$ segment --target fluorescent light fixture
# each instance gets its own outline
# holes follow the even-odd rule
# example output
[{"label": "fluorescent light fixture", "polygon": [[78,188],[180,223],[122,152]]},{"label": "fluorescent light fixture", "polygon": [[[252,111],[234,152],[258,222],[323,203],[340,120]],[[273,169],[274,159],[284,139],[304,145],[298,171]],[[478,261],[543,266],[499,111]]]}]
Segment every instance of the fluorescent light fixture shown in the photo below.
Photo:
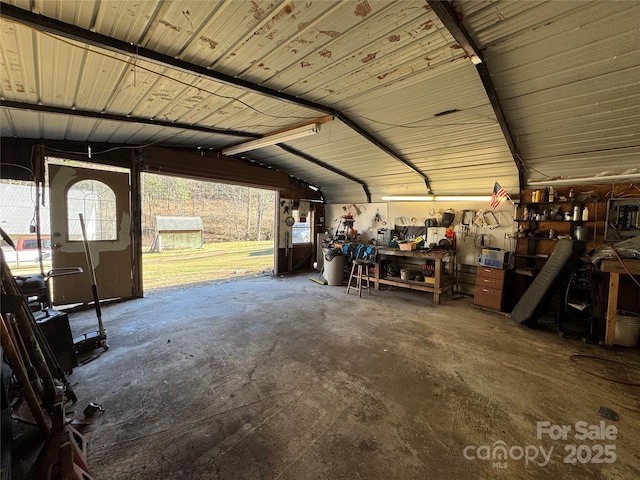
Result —
[{"label": "fluorescent light fixture", "polygon": [[640,180],[640,172],[636,173],[628,174],[608,175],[579,178],[553,179],[554,180],[526,182],[528,186],[539,186],[562,185],[573,185],[591,183],[591,184],[615,182],[623,182],[629,180],[633,180],[637,179]]},{"label": "fluorescent light fixture", "polygon": [[411,196],[405,196],[400,195],[396,196],[383,196],[380,198],[384,201],[434,201],[434,195],[425,195],[421,196],[417,195]]},{"label": "fluorescent light fixture", "polygon": [[490,196],[476,196],[470,195],[466,196],[464,195],[458,196],[450,195],[412,195],[404,196],[400,195],[384,196],[381,197],[383,201],[454,201],[452,202],[461,201],[490,201],[492,197]]},{"label": "fluorescent light fixture", "polygon": [[475,196],[471,195],[465,196],[464,195],[460,196],[456,196],[436,195],[435,197],[435,201],[452,201],[456,202],[457,201],[485,201],[490,202],[493,196]]},{"label": "fluorescent light fixture", "polygon": [[240,153],[246,152],[272,145],[315,134],[320,131],[320,124],[315,123],[315,124],[308,125],[265,136],[259,139],[253,140],[239,144],[223,149],[222,152],[225,155],[234,155]]}]

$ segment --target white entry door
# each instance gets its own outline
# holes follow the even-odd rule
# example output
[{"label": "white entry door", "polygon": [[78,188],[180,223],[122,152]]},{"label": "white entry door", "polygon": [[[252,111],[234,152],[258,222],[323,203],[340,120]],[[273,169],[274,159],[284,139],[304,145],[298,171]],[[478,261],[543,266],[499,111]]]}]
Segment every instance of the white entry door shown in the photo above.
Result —
[{"label": "white entry door", "polygon": [[133,257],[131,231],[130,183],[129,174],[125,173],[49,164],[50,210],[52,257],[52,268],[82,267],[84,273],[54,277],[52,291],[54,303],[58,305],[89,302],[93,300],[92,283],[87,262],[79,214],[83,217],[100,299],[117,298],[129,298],[133,296]]}]

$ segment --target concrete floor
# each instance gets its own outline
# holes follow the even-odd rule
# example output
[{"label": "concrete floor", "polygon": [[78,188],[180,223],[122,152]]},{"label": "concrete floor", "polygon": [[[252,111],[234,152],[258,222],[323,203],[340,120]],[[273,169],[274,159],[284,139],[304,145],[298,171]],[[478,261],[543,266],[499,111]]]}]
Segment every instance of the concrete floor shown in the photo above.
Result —
[{"label": "concrete floor", "polygon": [[[106,409],[78,428],[87,435],[90,472],[97,480],[151,479],[469,479],[486,478],[623,479],[640,478],[640,388],[611,382],[586,373],[570,362],[571,354],[587,354],[637,366],[633,368],[580,357],[580,366],[597,374],[639,382],[640,349],[607,349],[560,337],[551,331],[521,327],[507,317],[473,308],[472,299],[444,296],[441,305],[434,305],[429,294],[398,289],[375,291],[371,297],[346,294],[343,287],[317,285],[304,274],[282,278],[262,277],[152,293],[143,298],[102,308],[111,349],[68,376],[80,401],[73,407],[81,411],[91,400],[103,404]],[[602,420],[616,428],[615,439],[576,439],[576,421],[595,429]],[[97,329],[94,311],[70,314],[74,334]],[[537,421],[572,427],[565,440],[537,436]],[[508,448],[507,460],[486,458],[487,449],[502,446]],[[598,416],[599,406],[607,406],[621,415],[617,423]],[[572,445],[581,446],[576,464],[569,464]],[[522,450],[539,456],[529,461],[519,457]],[[540,447],[551,457],[545,466]],[[614,456],[613,463],[596,463]]]}]

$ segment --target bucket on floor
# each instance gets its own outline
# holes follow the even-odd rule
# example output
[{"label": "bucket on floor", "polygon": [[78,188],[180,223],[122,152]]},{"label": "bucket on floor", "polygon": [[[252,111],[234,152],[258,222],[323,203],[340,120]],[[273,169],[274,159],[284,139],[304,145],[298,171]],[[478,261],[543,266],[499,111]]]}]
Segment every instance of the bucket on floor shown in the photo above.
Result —
[{"label": "bucket on floor", "polygon": [[635,347],[638,343],[640,336],[640,316],[619,314],[616,316],[615,333],[615,338],[614,343],[618,345],[629,347]]},{"label": "bucket on floor", "polygon": [[324,270],[323,275],[329,286],[338,286],[343,284],[344,271],[345,261],[345,256],[341,254],[333,257],[332,259],[328,260],[326,256],[325,257],[323,265]]}]

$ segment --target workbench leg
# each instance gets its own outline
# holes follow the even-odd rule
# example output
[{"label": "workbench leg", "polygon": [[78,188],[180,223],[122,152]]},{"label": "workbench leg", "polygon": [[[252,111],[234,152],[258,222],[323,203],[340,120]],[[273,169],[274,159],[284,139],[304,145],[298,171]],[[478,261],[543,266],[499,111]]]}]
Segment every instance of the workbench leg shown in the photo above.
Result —
[{"label": "workbench leg", "polygon": [[442,279],[442,263],[441,258],[437,258],[435,262],[434,283],[434,288],[437,289],[437,292],[434,292],[434,304],[440,304],[440,295]]},{"label": "workbench leg", "polygon": [[606,318],[605,341],[605,345],[610,346],[614,345],[615,335],[615,331],[617,308],[619,285],[619,273],[611,272],[610,277],[608,300],[608,305]]}]

